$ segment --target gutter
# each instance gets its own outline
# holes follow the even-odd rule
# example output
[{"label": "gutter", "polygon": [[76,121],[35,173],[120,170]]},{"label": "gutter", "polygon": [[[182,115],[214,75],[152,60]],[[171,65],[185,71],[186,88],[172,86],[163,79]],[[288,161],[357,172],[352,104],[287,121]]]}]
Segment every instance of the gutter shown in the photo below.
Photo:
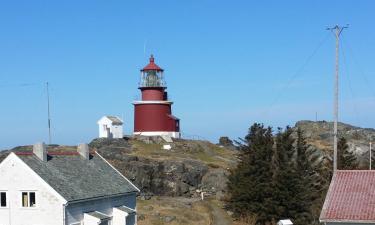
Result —
[{"label": "gutter", "polygon": [[66,225],[66,207],[67,207],[69,203],[65,203],[64,205],[63,203],[63,225]]},{"label": "gutter", "polygon": [[90,201],[96,200],[109,198],[116,197],[125,196],[129,196],[133,194],[137,194],[139,192],[137,191],[132,191],[134,192],[130,192],[117,194],[105,196],[96,197],[83,199],[74,200],[68,201],[66,205],[71,204]]},{"label": "gutter", "polygon": [[356,220],[344,219],[340,219],[326,220],[322,219],[324,220],[319,220],[319,222],[324,223],[326,225],[326,223],[351,223],[358,224],[367,223],[374,224],[375,222],[375,220]]}]

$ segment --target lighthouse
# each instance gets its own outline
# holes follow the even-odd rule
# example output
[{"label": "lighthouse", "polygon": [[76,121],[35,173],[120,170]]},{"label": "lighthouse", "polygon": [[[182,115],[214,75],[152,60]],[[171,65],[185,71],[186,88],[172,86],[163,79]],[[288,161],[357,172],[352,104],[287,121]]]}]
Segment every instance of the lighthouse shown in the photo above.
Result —
[{"label": "lighthouse", "polygon": [[178,118],[172,115],[172,111],[171,107],[173,102],[168,100],[168,95],[166,91],[167,87],[164,78],[164,70],[155,64],[153,55],[151,55],[148,65],[141,69],[139,88],[142,96],[140,101],[133,101],[134,109],[134,135],[153,136],[167,136],[175,138],[180,138],[180,122]]}]

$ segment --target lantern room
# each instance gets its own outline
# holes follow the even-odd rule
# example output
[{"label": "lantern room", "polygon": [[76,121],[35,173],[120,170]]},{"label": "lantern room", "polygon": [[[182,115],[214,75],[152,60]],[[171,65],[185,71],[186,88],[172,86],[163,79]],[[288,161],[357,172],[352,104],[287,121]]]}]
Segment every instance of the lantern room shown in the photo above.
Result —
[{"label": "lantern room", "polygon": [[149,60],[149,64],[141,70],[141,79],[139,85],[140,88],[157,87],[166,87],[163,74],[164,70],[157,65],[155,64],[153,55],[152,54]]}]

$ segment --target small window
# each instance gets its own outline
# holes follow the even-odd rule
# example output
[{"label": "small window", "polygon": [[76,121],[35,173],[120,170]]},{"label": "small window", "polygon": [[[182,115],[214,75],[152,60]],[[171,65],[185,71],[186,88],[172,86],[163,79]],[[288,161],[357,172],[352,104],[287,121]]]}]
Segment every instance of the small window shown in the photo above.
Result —
[{"label": "small window", "polygon": [[6,192],[0,192],[0,207],[7,207],[7,197]]},{"label": "small window", "polygon": [[35,192],[22,192],[22,207],[35,207],[36,205],[36,196]]}]

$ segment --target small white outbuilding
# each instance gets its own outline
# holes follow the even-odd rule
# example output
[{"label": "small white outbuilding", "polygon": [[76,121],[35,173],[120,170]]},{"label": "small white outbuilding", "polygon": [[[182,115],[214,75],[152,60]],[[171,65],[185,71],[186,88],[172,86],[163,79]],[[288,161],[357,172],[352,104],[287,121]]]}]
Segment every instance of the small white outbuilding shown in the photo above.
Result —
[{"label": "small white outbuilding", "polygon": [[292,221],[289,219],[281,219],[283,220],[279,220],[277,224],[278,225],[293,225]]},{"label": "small white outbuilding", "polygon": [[123,138],[123,122],[119,117],[115,116],[104,116],[97,122],[99,126],[99,138]]}]

